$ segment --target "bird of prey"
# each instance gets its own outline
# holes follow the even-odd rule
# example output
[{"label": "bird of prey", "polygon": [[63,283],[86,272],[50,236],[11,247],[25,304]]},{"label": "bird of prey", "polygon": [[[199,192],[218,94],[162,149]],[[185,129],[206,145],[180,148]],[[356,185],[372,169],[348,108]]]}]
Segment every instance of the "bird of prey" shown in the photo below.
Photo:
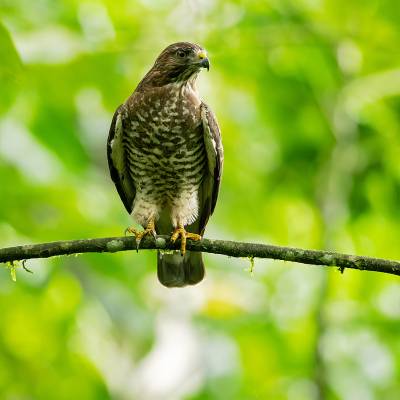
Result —
[{"label": "bird of prey", "polygon": [[217,201],[223,165],[223,151],[219,126],[211,109],[200,99],[196,86],[196,79],[201,69],[210,67],[206,51],[196,43],[180,42],[170,45],[162,51],[149,71],[140,82],[126,102],[118,107],[112,120],[107,145],[107,151],[110,174],[125,208],[145,230],[139,232],[133,228],[126,229],[135,235],[138,246],[144,235],[171,235],[171,242],[181,239],[180,253],[164,254],[159,251],[157,257],[157,269],[159,281],[167,287],[179,287],[196,284],[202,280],[205,274],[201,253],[186,251],[186,239],[200,240]]}]

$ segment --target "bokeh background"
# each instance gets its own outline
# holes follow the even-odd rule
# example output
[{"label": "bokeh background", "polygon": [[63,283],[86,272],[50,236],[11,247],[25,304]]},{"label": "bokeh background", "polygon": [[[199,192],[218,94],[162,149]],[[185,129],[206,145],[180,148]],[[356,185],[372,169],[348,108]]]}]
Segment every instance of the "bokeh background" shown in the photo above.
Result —
[{"label": "bokeh background", "polygon": [[[357,0],[179,1],[1,0],[0,11],[0,246],[47,241],[120,235],[131,222],[108,175],[105,147],[109,124],[115,108],[128,97],[161,50],[171,42],[183,40],[198,42],[208,49],[212,65],[209,73],[202,73],[199,82],[201,95],[214,110],[222,128],[225,151],[225,168],[218,206],[205,235],[209,237],[325,249],[389,258],[400,259],[400,7],[396,0]],[[6,268],[0,268],[0,398],[5,400],[52,399],[188,399],[274,399],[304,400],[331,399],[400,399],[400,282],[396,276],[346,270],[342,275],[338,270],[258,259],[251,274],[249,260],[206,255],[207,277],[198,287],[168,290],[157,283],[154,252],[128,252],[113,254],[92,254],[27,262],[34,275],[18,269],[15,283]]]}]

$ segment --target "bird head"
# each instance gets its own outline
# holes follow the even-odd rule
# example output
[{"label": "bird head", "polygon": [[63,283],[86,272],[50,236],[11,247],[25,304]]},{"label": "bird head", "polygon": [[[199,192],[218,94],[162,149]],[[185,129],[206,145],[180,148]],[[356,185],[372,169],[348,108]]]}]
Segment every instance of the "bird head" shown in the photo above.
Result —
[{"label": "bird head", "polygon": [[154,66],[149,72],[150,76],[159,84],[163,85],[173,83],[184,83],[190,80],[195,79],[201,69],[206,67],[209,71],[210,64],[205,50],[201,47],[199,45],[187,42],[179,42],[170,45],[165,49],[161,53],[156,60]]}]

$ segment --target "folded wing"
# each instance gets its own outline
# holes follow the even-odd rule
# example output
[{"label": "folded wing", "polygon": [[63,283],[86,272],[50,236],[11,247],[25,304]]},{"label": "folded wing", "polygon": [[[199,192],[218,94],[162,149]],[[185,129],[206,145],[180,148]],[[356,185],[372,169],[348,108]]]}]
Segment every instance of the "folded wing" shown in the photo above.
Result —
[{"label": "folded wing", "polygon": [[134,199],[136,194],[136,189],[133,181],[130,177],[127,167],[126,156],[123,142],[124,132],[123,122],[124,118],[124,106],[120,105],[114,114],[110,128],[107,144],[107,151],[108,163],[111,177],[116,187],[120,197],[128,213],[132,213]]}]

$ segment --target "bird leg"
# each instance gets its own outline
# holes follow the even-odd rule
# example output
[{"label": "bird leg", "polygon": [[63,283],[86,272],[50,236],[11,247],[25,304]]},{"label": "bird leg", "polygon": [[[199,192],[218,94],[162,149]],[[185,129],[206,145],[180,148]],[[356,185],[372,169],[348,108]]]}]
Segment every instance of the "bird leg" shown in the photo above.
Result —
[{"label": "bird leg", "polygon": [[142,230],[144,231],[139,231],[132,227],[128,227],[125,231],[125,236],[127,233],[131,233],[135,236],[136,240],[136,250],[138,251],[140,243],[143,237],[150,234],[156,239],[155,223],[153,218],[151,218],[148,223],[146,229]]},{"label": "bird leg", "polygon": [[186,245],[187,239],[192,239],[190,240],[198,241],[202,239],[203,238],[199,235],[194,233],[190,233],[185,230],[183,225],[182,224],[178,224],[178,225],[174,230],[172,234],[170,239],[172,243],[176,243],[175,242],[180,236],[181,240],[181,246],[180,250],[183,257],[186,252]]}]

